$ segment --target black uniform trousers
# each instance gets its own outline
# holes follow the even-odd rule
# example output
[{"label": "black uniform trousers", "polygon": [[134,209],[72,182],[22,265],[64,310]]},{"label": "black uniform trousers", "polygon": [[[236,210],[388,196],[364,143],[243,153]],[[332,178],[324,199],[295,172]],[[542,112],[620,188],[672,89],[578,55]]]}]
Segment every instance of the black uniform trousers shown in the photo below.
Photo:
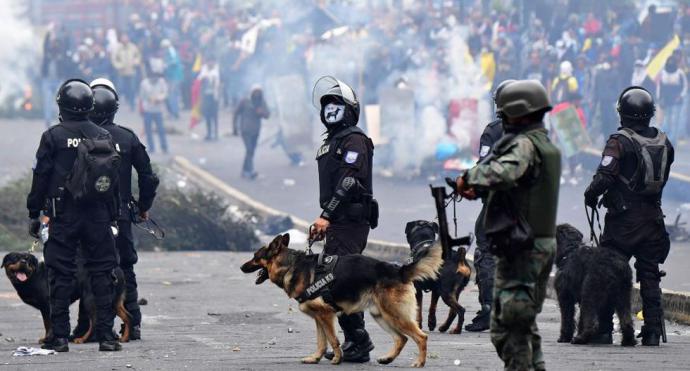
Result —
[{"label": "black uniform trousers", "polygon": [[493,294],[494,278],[496,265],[494,257],[489,251],[489,242],[485,234],[484,222],[484,216],[486,212],[486,205],[484,205],[476,221],[475,226],[476,246],[474,254],[474,265],[476,272],[476,282],[479,288],[479,300],[483,310],[485,306],[491,307],[493,300]]},{"label": "black uniform trousers", "polygon": [[[332,223],[327,230],[324,251],[325,255],[335,255],[340,256],[354,254],[361,254],[366,246],[370,227],[368,223],[358,223],[344,222],[344,223]],[[345,342],[353,342],[358,343],[369,337],[365,329],[364,313],[359,312],[348,315],[343,314],[337,317],[339,324],[343,330],[345,338]]]},{"label": "black uniform trousers", "polygon": [[134,246],[134,239],[132,229],[132,222],[129,220],[118,220],[119,233],[116,240],[116,245],[119,258],[119,266],[123,271],[125,278],[126,290],[126,294],[124,303],[125,307],[132,317],[132,326],[139,326],[141,323],[141,311],[138,302],[138,287],[134,270],[134,266],[138,260],[138,256]]},{"label": "black uniform trousers", "polygon": [[[661,277],[659,267],[667,258],[670,248],[670,240],[664,224],[664,215],[659,205],[641,204],[622,212],[607,213],[605,220],[605,227],[601,242],[602,247],[614,249],[629,259],[635,257],[636,278],[640,285],[640,292],[642,300],[645,325],[660,330],[662,310],[660,282]],[[607,313],[601,324],[601,332],[610,332],[613,326],[611,320],[613,313]]]},{"label": "black uniform trousers", "polygon": [[95,335],[98,340],[105,340],[111,337],[115,314],[112,304],[114,293],[114,281],[113,270],[117,265],[117,253],[109,219],[110,213],[104,205],[86,210],[79,210],[76,206],[66,207],[65,211],[50,221],[49,238],[44,248],[44,256],[49,275],[51,319],[55,337],[68,338],[70,330],[70,321],[69,314],[70,298],[77,288],[77,260],[78,250],[90,280],[97,312],[95,328]]}]

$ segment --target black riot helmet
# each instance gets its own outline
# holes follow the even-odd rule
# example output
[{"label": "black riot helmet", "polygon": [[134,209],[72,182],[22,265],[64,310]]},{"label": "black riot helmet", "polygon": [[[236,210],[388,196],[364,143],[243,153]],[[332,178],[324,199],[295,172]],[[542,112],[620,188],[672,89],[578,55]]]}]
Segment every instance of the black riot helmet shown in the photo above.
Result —
[{"label": "black riot helmet", "polygon": [[638,86],[630,86],[623,91],[619,97],[617,104],[617,110],[621,118],[621,123],[632,122],[637,125],[642,124],[649,125],[649,122],[655,113],[655,105],[653,97],[649,91],[642,87]]},{"label": "black riot helmet", "polygon": [[111,81],[103,78],[98,78],[91,82],[90,86],[93,92],[95,104],[94,109],[89,115],[89,116],[93,122],[101,125],[112,121],[113,118],[119,107],[119,97]]},{"label": "black riot helmet", "polygon": [[73,117],[86,117],[94,108],[94,97],[90,86],[85,81],[78,79],[71,79],[64,82],[59,89],[56,97],[56,101],[62,117],[65,113]]},{"label": "black riot helmet", "polygon": [[360,112],[360,105],[355,93],[351,87],[343,82],[331,76],[324,76],[317,81],[313,89],[312,102],[315,108],[319,110],[321,120],[328,130],[339,127],[357,125]]}]

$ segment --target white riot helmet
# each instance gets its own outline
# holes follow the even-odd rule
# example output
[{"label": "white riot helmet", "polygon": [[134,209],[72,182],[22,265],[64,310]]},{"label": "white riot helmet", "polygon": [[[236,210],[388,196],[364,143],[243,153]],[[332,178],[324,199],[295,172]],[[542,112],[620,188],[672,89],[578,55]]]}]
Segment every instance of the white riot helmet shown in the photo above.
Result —
[{"label": "white riot helmet", "polygon": [[356,125],[358,121],[360,109],[359,103],[355,93],[351,87],[345,83],[331,76],[324,76],[317,81],[314,87],[312,97],[312,104],[320,111],[321,121],[327,127],[334,127],[342,125],[349,126]]}]

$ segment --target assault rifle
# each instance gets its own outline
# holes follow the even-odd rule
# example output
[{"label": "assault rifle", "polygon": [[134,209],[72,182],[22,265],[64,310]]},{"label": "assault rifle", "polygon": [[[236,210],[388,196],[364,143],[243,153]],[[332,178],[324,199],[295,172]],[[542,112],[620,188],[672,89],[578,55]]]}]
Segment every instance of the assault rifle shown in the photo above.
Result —
[{"label": "assault rifle", "polygon": [[[473,235],[471,234],[463,237],[455,238],[450,236],[448,223],[446,213],[446,207],[451,202],[457,202],[457,198],[455,193],[447,194],[446,187],[435,187],[430,184],[431,194],[435,201],[439,228],[439,237],[442,247],[443,254],[441,255],[445,261],[451,254],[453,247],[468,246],[473,242]],[[457,236],[457,220],[454,216],[455,233]]]}]

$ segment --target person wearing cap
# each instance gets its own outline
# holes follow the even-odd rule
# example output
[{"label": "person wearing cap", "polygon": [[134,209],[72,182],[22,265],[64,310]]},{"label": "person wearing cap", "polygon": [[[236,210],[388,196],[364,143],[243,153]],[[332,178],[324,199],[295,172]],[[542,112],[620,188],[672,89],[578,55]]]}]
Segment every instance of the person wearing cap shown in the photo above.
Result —
[{"label": "person wearing cap", "polygon": [[491,317],[491,339],[507,370],[545,370],[540,336],[536,322],[537,315],[541,310],[556,249],[555,230],[561,167],[560,151],[551,142],[543,122],[544,115],[552,108],[545,88],[537,80],[522,80],[513,82],[504,87],[497,98],[497,109],[502,112],[504,135],[494,146],[489,155],[485,159],[456,179],[456,189],[464,198],[475,199],[479,194],[486,195],[486,213],[484,219],[484,226],[490,250],[496,257],[496,267],[493,302]]},{"label": "person wearing cap", "polygon": [[[377,226],[378,208],[373,196],[372,167],[374,146],[370,138],[357,126],[360,112],[360,105],[356,95],[350,86],[330,76],[326,76],[318,80],[313,91],[312,103],[319,111],[320,119],[326,129],[326,137],[316,156],[318,168],[320,195],[319,203],[322,211],[310,230],[310,239],[325,239],[324,255],[337,255],[362,254],[366,246],[370,229]],[[345,339],[341,348],[343,352],[343,362],[367,363],[374,346],[365,328],[364,316],[362,312],[347,315],[343,314],[338,316],[338,321],[343,331]],[[334,353],[328,352],[325,358],[332,359]]]},{"label": "person wearing cap", "polygon": [[[472,332],[481,332],[489,329],[490,325],[490,316],[493,299],[493,291],[495,267],[495,260],[488,248],[488,243],[484,230],[483,221],[486,210],[486,198],[482,198],[483,207],[476,221],[475,226],[476,246],[474,254],[474,265],[476,273],[476,281],[479,291],[479,296],[478,298],[481,308],[471,323],[465,326],[465,330]],[[497,110],[497,116],[495,120],[487,124],[480,138],[480,147],[478,155],[478,164],[489,155],[494,145],[503,135],[503,117],[501,112]],[[504,88],[516,80],[505,80],[496,87],[493,96],[494,103],[496,103],[499,95]]]},{"label": "person wearing cap", "polygon": [[[649,125],[656,110],[652,94],[640,86],[630,86],[619,95],[617,106],[621,126],[618,131],[610,136],[604,148],[601,161],[593,178],[584,195],[586,205],[595,209],[600,204],[599,197],[603,195],[601,204],[608,209],[600,247],[613,249],[629,259],[635,257],[636,278],[640,285],[644,323],[640,336],[644,346],[658,346],[662,330],[663,312],[661,297],[660,280],[663,275],[658,266],[664,263],[670,249],[670,242],[664,221],[664,214],[661,208],[661,197],[670,173],[671,165],[674,160],[674,148],[664,132]],[[612,312],[600,319],[600,333],[594,342],[612,344]]]},{"label": "person wearing cap", "polygon": [[[141,312],[138,302],[137,282],[134,267],[138,260],[137,253],[135,249],[132,228],[133,218],[147,220],[149,211],[153,204],[159,182],[158,177],[153,171],[146,148],[141,142],[133,130],[115,123],[114,119],[119,107],[119,97],[112,82],[104,78],[99,78],[92,81],[90,85],[93,92],[95,104],[94,109],[89,115],[90,120],[110,133],[117,149],[121,156],[120,171],[120,184],[121,212],[117,222],[119,232],[116,238],[116,245],[119,257],[119,264],[125,276],[126,292],[124,303],[125,307],[132,317],[130,340],[141,340]],[[138,200],[134,199],[132,193],[132,168],[136,169],[138,184]],[[135,202],[138,210],[138,215],[131,215],[131,202]]]},{"label": "person wearing cap", "polygon": [[30,219],[29,234],[38,239],[40,225],[39,216],[43,213],[50,218],[50,233],[44,248],[45,263],[48,269],[50,292],[50,316],[52,324],[52,335],[46,339],[43,348],[64,352],[69,351],[68,340],[70,333],[69,305],[76,287],[77,253],[78,248],[89,276],[97,313],[95,326],[95,335],[101,351],[116,351],[122,348],[112,332],[115,314],[112,304],[114,289],[112,271],[117,265],[117,254],[111,225],[117,219],[120,204],[119,193],[115,192],[112,200],[86,203],[76,201],[66,187],[68,177],[77,157],[77,147],[84,138],[103,140],[112,140],[111,135],[104,129],[89,121],[88,116],[94,109],[94,97],[90,86],[82,80],[72,79],[65,82],[60,86],[56,99],[59,110],[59,123],[44,132],[37,150],[30,193],[26,199]]}]

